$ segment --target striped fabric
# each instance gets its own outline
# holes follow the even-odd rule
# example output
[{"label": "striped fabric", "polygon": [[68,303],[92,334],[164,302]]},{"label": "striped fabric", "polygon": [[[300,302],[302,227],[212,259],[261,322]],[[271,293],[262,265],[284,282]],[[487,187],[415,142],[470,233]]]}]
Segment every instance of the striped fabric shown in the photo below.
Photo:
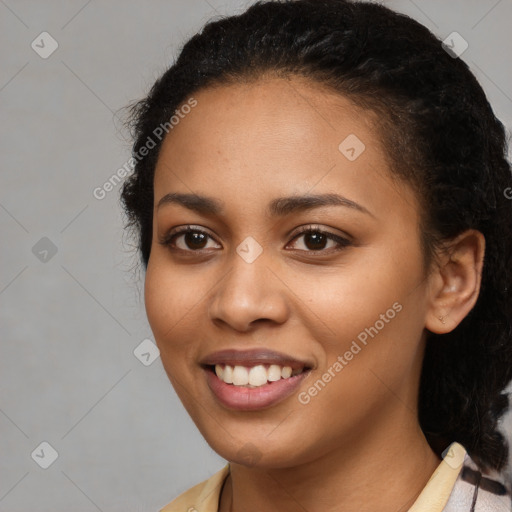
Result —
[{"label": "striped fabric", "polygon": [[[466,453],[462,467],[443,512],[459,512],[463,511],[474,512],[508,512],[512,511],[512,497],[509,489],[505,487],[504,483],[491,478],[487,475],[483,474],[469,456]],[[510,489],[510,482],[508,486]]]}]

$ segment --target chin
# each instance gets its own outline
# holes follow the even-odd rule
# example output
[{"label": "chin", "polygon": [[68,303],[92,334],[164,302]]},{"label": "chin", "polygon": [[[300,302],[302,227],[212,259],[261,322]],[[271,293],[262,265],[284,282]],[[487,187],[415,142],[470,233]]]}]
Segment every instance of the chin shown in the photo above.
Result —
[{"label": "chin", "polygon": [[285,438],[276,438],[272,444],[266,436],[256,440],[251,434],[244,437],[240,435],[235,439],[231,439],[227,434],[223,439],[219,439],[219,430],[217,430],[213,438],[204,437],[211,448],[221,457],[230,462],[238,464],[249,468],[268,469],[288,468],[305,463],[314,458],[313,454],[308,458],[306,453],[299,453],[297,450],[297,442],[294,442],[294,438],[291,434]]}]

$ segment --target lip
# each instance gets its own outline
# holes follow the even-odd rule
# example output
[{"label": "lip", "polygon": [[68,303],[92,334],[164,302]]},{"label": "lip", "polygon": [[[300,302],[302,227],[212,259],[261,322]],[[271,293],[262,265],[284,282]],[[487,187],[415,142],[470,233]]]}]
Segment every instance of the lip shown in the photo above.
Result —
[{"label": "lip", "polygon": [[305,378],[310,374],[311,370],[306,370],[298,375],[277,381],[268,383],[259,387],[252,388],[225,383],[208,367],[203,369],[206,375],[207,384],[215,397],[220,403],[229,409],[241,411],[253,411],[268,408],[275,405],[284,400],[294,393]]},{"label": "lip", "polygon": [[[229,409],[241,411],[254,411],[271,407],[286,399],[295,392],[305,378],[310,374],[314,363],[297,359],[286,354],[262,348],[245,350],[228,349],[215,352],[208,355],[200,361],[209,388],[218,402]],[[288,366],[294,369],[306,368],[302,373],[288,378],[268,383],[262,386],[252,388],[227,384],[217,377],[213,369],[216,364],[251,367],[259,364],[270,365]]]},{"label": "lip", "polygon": [[233,366],[254,366],[260,364],[268,365],[275,364],[281,366],[290,366],[292,370],[305,367],[309,368],[313,368],[313,363],[300,360],[286,354],[262,348],[257,348],[253,349],[245,350],[228,349],[215,352],[210,354],[203,358],[199,363],[203,366],[213,366],[217,364],[227,364]]}]

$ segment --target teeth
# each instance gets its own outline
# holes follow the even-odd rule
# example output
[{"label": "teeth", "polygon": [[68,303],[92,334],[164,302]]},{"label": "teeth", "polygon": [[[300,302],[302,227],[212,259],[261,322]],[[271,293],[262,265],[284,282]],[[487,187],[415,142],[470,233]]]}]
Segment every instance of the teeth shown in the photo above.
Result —
[{"label": "teeth", "polygon": [[233,370],[233,384],[238,386],[245,385],[249,384],[249,373],[246,367],[242,366],[235,366]]},{"label": "teeth", "polygon": [[290,377],[292,373],[292,371],[291,367],[287,366],[285,367],[283,367],[281,371],[281,377],[285,379]]},{"label": "teeth", "polygon": [[248,383],[253,386],[260,386],[267,383],[267,379],[268,377],[266,368],[262,365],[258,365],[251,368],[248,375]]},{"label": "teeth", "polygon": [[225,383],[232,384],[233,382],[233,368],[230,366],[226,365],[223,372],[222,379]]},{"label": "teeth", "polygon": [[272,382],[277,381],[281,379],[281,367],[277,365],[272,365],[269,367],[268,374],[268,380]]},{"label": "teeth", "polygon": [[270,382],[274,382],[281,379],[286,379],[299,374],[305,369],[303,368],[292,370],[291,366],[286,366],[282,367],[274,364],[267,367],[263,365],[259,365],[249,368],[242,366],[234,366],[217,364],[215,367],[215,373],[219,379],[228,384],[232,384],[237,386],[254,387],[259,387]]}]

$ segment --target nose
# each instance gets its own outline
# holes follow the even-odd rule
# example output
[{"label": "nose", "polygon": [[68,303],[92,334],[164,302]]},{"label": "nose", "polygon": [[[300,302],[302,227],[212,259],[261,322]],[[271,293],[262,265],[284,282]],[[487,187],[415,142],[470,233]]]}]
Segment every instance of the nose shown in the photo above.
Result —
[{"label": "nose", "polygon": [[286,285],[267,264],[267,260],[262,255],[250,264],[236,253],[233,257],[231,268],[221,280],[216,291],[213,295],[209,307],[209,314],[211,321],[219,325],[228,326],[237,331],[242,332],[250,331],[257,324],[264,322],[271,324],[283,324],[287,319],[289,312],[286,296]]}]

